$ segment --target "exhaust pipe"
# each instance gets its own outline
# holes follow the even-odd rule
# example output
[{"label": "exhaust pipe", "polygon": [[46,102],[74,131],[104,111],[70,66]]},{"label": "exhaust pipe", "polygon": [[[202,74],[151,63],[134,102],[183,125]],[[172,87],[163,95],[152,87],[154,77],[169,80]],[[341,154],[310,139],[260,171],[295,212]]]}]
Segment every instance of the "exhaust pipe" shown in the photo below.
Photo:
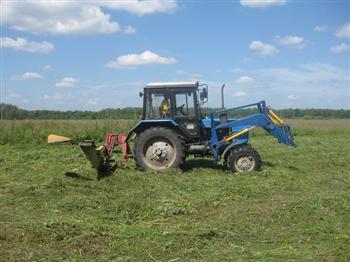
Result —
[{"label": "exhaust pipe", "polygon": [[224,104],[224,89],[225,85],[224,83],[221,87],[221,95],[222,109],[225,109]]}]

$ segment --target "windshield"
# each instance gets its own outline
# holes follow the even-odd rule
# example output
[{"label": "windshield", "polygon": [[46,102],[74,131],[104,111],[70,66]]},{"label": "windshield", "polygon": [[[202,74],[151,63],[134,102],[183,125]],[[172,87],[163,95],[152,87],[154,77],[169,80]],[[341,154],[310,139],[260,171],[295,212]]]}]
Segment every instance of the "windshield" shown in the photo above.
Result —
[{"label": "windshield", "polygon": [[194,92],[177,92],[175,95],[175,100],[176,108],[175,115],[178,116],[195,116],[194,96],[193,93]]}]

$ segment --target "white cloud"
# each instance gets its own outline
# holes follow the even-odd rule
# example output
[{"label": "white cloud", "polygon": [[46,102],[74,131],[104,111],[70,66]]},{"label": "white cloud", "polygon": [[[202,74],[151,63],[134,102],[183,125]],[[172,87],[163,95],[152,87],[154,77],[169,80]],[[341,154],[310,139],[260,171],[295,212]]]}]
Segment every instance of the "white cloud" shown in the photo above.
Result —
[{"label": "white cloud", "polygon": [[242,6],[254,8],[262,8],[270,6],[279,5],[283,5],[287,3],[287,0],[240,0],[240,3]]},{"label": "white cloud", "polygon": [[347,23],[341,26],[337,29],[335,35],[337,36],[335,37],[344,38],[350,38],[350,22]]},{"label": "white cloud", "polygon": [[7,37],[1,37],[0,40],[0,46],[6,48],[12,48],[15,50],[33,53],[48,53],[54,50],[54,45],[51,43],[45,41],[43,42],[39,42],[29,41],[24,38],[19,38],[15,39]]},{"label": "white cloud", "polygon": [[252,41],[249,47],[252,50],[259,51],[261,55],[266,56],[273,56],[278,54],[279,52],[279,50],[275,47],[273,45],[262,43],[264,42],[258,41]]},{"label": "white cloud", "polygon": [[111,9],[128,11],[128,12],[140,15],[150,14],[158,12],[171,12],[177,9],[177,4],[175,0],[169,0],[165,1],[159,0],[146,0],[142,1],[136,0],[129,0],[127,1],[99,1],[99,4],[103,6],[107,7]]},{"label": "white cloud", "polygon": [[330,64],[318,63],[310,63],[308,64],[304,64],[298,67],[293,69],[287,68],[277,68],[261,69],[254,72],[259,78],[259,79],[264,78],[268,80],[271,85],[274,85],[274,83],[284,83],[280,86],[286,85],[296,87],[299,83],[301,87],[303,85],[310,86],[306,89],[311,89],[311,86],[324,85],[334,85],[338,83],[345,83],[349,84],[350,78],[347,71],[338,67],[334,66]]},{"label": "white cloud", "polygon": [[304,48],[306,46],[306,42],[304,38],[299,36],[288,36],[280,37],[282,36],[277,36],[276,35],[275,40],[279,45],[284,45],[300,49]]},{"label": "white cloud", "polygon": [[[106,33],[112,33],[120,31],[120,26],[117,21],[112,21],[111,15],[107,13],[109,9],[125,11],[135,14],[140,15],[150,14],[158,12],[169,12],[173,11],[177,8],[177,4],[175,0],[169,0],[165,1],[157,0],[147,0],[143,1],[133,0],[122,1],[120,0],[98,1],[99,0],[85,1],[74,0],[66,1],[41,1],[24,0],[20,1],[2,1],[2,7],[3,23],[13,29],[19,31],[24,31],[36,34],[46,33],[55,34],[83,34]],[[131,32],[132,28],[126,30]]]},{"label": "white cloud", "polygon": [[248,58],[250,57],[246,57],[242,59],[241,58],[240,63],[245,64],[251,64],[257,61],[254,60],[256,59]]},{"label": "white cloud", "polygon": [[176,70],[176,74],[179,75],[187,75],[188,73],[186,71],[180,70]]},{"label": "white cloud", "polygon": [[44,100],[58,101],[67,99],[72,98],[72,94],[70,93],[55,93],[51,95],[47,94],[44,94],[43,97]]},{"label": "white cloud", "polygon": [[233,73],[238,73],[242,71],[242,69],[240,68],[234,68],[229,71]]},{"label": "white cloud", "polygon": [[131,26],[131,25],[125,27],[124,26],[123,33],[127,34],[131,34],[136,33],[136,29]]},{"label": "white cloud", "polygon": [[17,75],[12,77],[12,80],[24,80],[39,79],[44,78],[41,75],[35,72],[26,72],[21,75]]},{"label": "white cloud", "polygon": [[45,94],[43,96],[44,100],[59,101],[70,99],[74,98],[72,93],[55,93],[51,95]]},{"label": "white cloud", "polygon": [[247,93],[243,91],[238,91],[234,93],[234,96],[237,97],[242,97],[247,96]]},{"label": "white cloud", "polygon": [[54,68],[50,65],[45,65],[42,69],[45,71],[52,71],[53,69]]},{"label": "white cloud", "polygon": [[292,94],[290,96],[289,94],[287,98],[290,100],[295,100],[296,98],[296,96]]},{"label": "white cloud", "polygon": [[64,77],[63,79],[55,84],[56,87],[73,87],[79,80],[76,79],[71,77]]},{"label": "white cloud", "polygon": [[97,105],[97,100],[95,99],[90,99],[87,101],[87,105],[93,106]]},{"label": "white cloud", "polygon": [[176,59],[172,57],[163,57],[156,54],[148,50],[146,50],[146,51],[140,54],[129,54],[117,57],[117,59],[106,63],[106,66],[110,68],[127,68],[131,69],[136,67],[136,66],[152,64],[172,64],[176,63]]},{"label": "white cloud", "polygon": [[330,50],[331,52],[337,54],[346,52],[349,48],[349,45],[344,43],[341,43],[341,44],[331,47]]},{"label": "white cloud", "polygon": [[20,95],[16,93],[11,93],[7,95],[6,98],[17,99],[21,98],[21,95]]},{"label": "white cloud", "polygon": [[30,101],[30,100],[26,98],[22,98],[21,101],[21,102],[26,104],[31,102]]},{"label": "white cloud", "polygon": [[237,79],[235,81],[236,84],[249,85],[251,85],[255,83],[255,80],[252,78],[248,76],[242,76]]},{"label": "white cloud", "polygon": [[328,26],[324,25],[318,25],[314,27],[314,31],[317,32],[324,32],[328,30]]},{"label": "white cloud", "polygon": [[43,33],[60,34],[68,34],[79,33],[83,34],[102,33],[111,33],[119,31],[119,26],[117,22],[111,21],[110,15],[103,12],[99,6],[83,2],[83,1],[72,0],[70,1],[6,1],[3,4],[3,23],[13,29],[19,31],[25,31],[37,34]]},{"label": "white cloud", "polygon": [[26,104],[30,103],[30,100],[29,99],[24,97],[20,94],[16,93],[9,93],[8,95],[4,97],[4,99],[11,103],[11,102],[15,102],[17,105],[17,103],[22,104]]},{"label": "white cloud", "polygon": [[[259,81],[259,85],[256,91],[253,95],[257,97],[273,102],[272,106],[279,108],[285,108],[289,102],[293,102],[295,107],[308,108],[349,108],[349,96],[350,76],[348,72],[348,67],[338,67],[331,64],[323,63],[310,63],[292,67],[253,69],[250,70]],[[288,99],[288,95],[295,95],[296,100]]]},{"label": "white cloud", "polygon": [[187,72],[183,70],[176,70],[176,75],[180,76],[187,77],[193,80],[197,80],[197,79],[202,77],[202,75],[197,73],[193,73]]}]

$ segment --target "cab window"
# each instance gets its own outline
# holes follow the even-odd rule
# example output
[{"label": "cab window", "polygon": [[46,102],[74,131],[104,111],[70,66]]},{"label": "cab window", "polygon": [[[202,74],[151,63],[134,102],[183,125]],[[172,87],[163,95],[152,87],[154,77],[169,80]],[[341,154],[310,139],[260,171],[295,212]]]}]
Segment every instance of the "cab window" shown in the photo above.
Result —
[{"label": "cab window", "polygon": [[171,100],[169,95],[164,93],[149,93],[147,98],[146,111],[146,118],[149,119],[162,119],[171,118]]},{"label": "cab window", "polygon": [[185,117],[192,116],[190,117],[195,116],[194,101],[194,97],[193,92],[179,92],[181,93],[176,93],[175,98],[176,107],[175,114],[177,116],[187,116]]}]

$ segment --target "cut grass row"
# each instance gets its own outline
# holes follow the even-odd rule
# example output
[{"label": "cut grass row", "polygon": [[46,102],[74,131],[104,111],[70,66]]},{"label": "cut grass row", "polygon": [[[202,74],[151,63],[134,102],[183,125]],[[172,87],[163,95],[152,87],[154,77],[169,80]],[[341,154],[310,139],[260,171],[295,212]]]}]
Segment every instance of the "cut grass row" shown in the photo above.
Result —
[{"label": "cut grass row", "polygon": [[[60,261],[186,261],[190,260],[211,261],[240,261],[244,260],[263,261],[350,261],[350,128],[301,128],[296,129],[298,148],[287,147],[277,143],[274,137],[257,134],[251,141],[264,160],[262,171],[243,175],[234,175],[216,166],[215,162],[209,159],[188,159],[184,172],[143,173],[136,171],[132,161],[112,175],[99,181],[79,148],[68,144],[56,145],[47,145],[41,140],[36,143],[7,143],[0,146],[0,257],[5,260]],[[80,123],[72,133],[80,131],[85,134]],[[94,129],[95,122],[86,123],[86,128]],[[65,130],[59,124],[54,132]],[[126,132],[118,128],[114,132]]]}]

